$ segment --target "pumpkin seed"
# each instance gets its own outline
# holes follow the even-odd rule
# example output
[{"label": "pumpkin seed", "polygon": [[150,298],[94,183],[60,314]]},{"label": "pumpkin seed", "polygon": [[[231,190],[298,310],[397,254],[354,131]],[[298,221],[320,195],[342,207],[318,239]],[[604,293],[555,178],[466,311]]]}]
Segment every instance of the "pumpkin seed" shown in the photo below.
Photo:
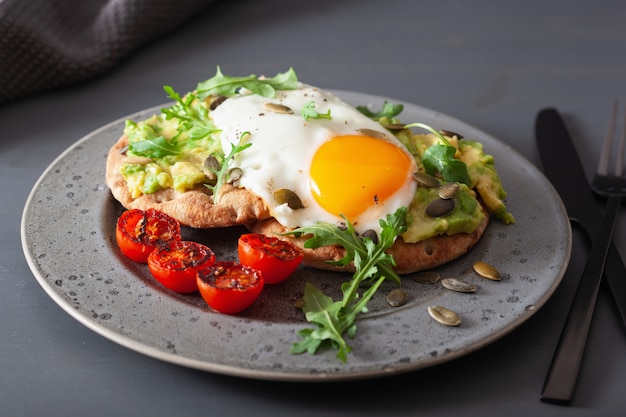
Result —
[{"label": "pumpkin seed", "polygon": [[440,198],[445,199],[450,199],[457,195],[460,189],[460,185],[458,183],[454,182],[450,182],[441,186],[439,190],[439,194]]},{"label": "pumpkin seed", "polygon": [[203,162],[203,171],[205,175],[208,179],[212,181],[217,179],[216,172],[221,169],[221,164],[219,160],[213,155],[209,155]]},{"label": "pumpkin seed", "polygon": [[491,265],[487,263],[482,261],[478,261],[473,264],[473,269],[481,276],[489,279],[498,281],[501,280],[501,276],[499,272]]},{"label": "pumpkin seed", "polygon": [[440,280],[440,276],[438,273],[431,271],[424,271],[418,273],[412,277],[413,280],[420,283],[428,284],[432,284],[436,283]]},{"label": "pumpkin seed", "polygon": [[264,107],[268,110],[275,113],[284,114],[294,114],[293,110],[289,107],[278,103],[269,102],[265,102]]},{"label": "pumpkin seed", "polygon": [[405,128],[405,124],[399,123],[388,123],[390,124],[385,124],[384,127],[389,130],[404,130]]},{"label": "pumpkin seed", "polygon": [[218,96],[211,102],[209,107],[211,111],[215,110],[218,106],[224,102],[227,98],[226,96]]},{"label": "pumpkin seed", "polygon": [[459,139],[463,139],[463,136],[453,131],[447,130],[440,130],[439,132],[443,135],[451,138],[455,136]]},{"label": "pumpkin seed", "polygon": [[388,135],[380,131],[375,130],[366,128],[361,128],[356,130],[364,135],[380,139],[384,139],[388,138]]},{"label": "pumpkin seed", "polygon": [[453,291],[467,293],[475,292],[477,290],[476,286],[466,281],[461,280],[456,278],[445,278],[441,280],[441,284],[446,288]]},{"label": "pumpkin seed", "polygon": [[433,201],[427,206],[426,210],[426,214],[431,217],[441,217],[446,215],[450,213],[454,208],[456,204],[455,199],[444,199],[440,198]]},{"label": "pumpkin seed", "polygon": [[221,167],[221,163],[215,155],[209,155],[205,160],[203,164],[203,168],[206,170],[210,170],[219,171]]},{"label": "pumpkin seed", "polygon": [[295,210],[305,208],[297,194],[293,191],[288,189],[278,189],[273,192],[275,200],[278,204],[287,204],[290,209]]},{"label": "pumpkin seed", "polygon": [[429,188],[436,188],[440,186],[441,184],[436,178],[425,173],[420,172],[416,172],[414,173],[413,174],[413,178],[420,184],[425,186]]},{"label": "pumpkin seed", "polygon": [[389,292],[389,293],[386,298],[388,303],[392,306],[395,307],[401,306],[401,305],[405,304],[408,299],[407,293],[402,289],[401,288],[397,288]]},{"label": "pumpkin seed", "polygon": [[375,230],[371,229],[367,229],[369,230],[364,231],[362,235],[363,238],[370,238],[374,244],[377,244],[379,240],[378,237],[378,235]]},{"label": "pumpkin seed", "polygon": [[450,326],[457,326],[461,324],[461,319],[459,315],[453,311],[441,306],[428,306],[428,311],[431,317],[438,322],[445,325]]},{"label": "pumpkin seed", "polygon": [[241,168],[236,167],[229,170],[227,176],[227,183],[232,184],[236,181],[240,179],[242,175],[242,171]]}]

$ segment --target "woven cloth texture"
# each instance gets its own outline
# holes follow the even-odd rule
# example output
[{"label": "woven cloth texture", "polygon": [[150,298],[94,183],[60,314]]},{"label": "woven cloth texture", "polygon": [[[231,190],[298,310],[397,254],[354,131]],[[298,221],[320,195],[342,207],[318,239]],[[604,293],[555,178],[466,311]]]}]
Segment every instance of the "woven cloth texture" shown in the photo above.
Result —
[{"label": "woven cloth texture", "polygon": [[101,74],[110,68],[132,50],[152,39],[170,31],[207,6],[213,0],[0,0],[0,105],[36,93],[58,88],[89,79]]}]

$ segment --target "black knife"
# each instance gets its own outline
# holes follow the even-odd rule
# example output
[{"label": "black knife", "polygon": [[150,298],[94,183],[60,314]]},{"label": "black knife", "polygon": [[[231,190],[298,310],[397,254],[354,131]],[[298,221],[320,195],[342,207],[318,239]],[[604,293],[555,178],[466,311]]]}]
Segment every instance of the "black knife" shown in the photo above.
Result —
[{"label": "black knife", "polygon": [[[558,111],[552,108],[548,108],[540,111],[537,115],[535,129],[538,149],[544,174],[551,182],[559,194],[565,206],[570,219],[577,222],[591,237],[595,236],[602,219],[602,214],[579,159],[578,155],[570,136]],[[626,329],[626,269],[618,251],[613,243],[608,255],[605,268],[605,277],[619,311],[624,326]]]},{"label": "black knife", "polygon": [[[581,226],[594,241],[602,219],[602,215],[581,164],[570,136],[557,110],[549,108],[540,111],[536,120],[535,131],[539,153],[544,173],[559,193],[570,218]],[[542,400],[568,404],[573,392],[582,351],[560,356],[556,363],[553,361],[542,395]],[[605,265],[605,277],[619,311],[624,326],[626,327],[626,269],[614,244],[612,244]],[[580,354],[578,358],[573,357]]]}]

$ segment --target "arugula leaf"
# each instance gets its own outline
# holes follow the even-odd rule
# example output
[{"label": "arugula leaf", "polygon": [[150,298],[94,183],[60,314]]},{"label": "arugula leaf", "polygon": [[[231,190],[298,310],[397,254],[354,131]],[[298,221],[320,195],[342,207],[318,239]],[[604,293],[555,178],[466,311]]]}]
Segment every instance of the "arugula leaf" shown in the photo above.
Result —
[{"label": "arugula leaf", "polygon": [[468,173],[466,163],[454,158],[456,152],[456,148],[452,146],[448,146],[440,144],[434,144],[425,151],[422,157],[422,162],[425,169],[428,174],[432,175],[436,172],[440,172],[446,182],[458,182],[470,186],[470,179]]},{"label": "arugula leaf", "polygon": [[370,118],[377,121],[383,117],[387,118],[391,120],[392,119],[403,111],[404,106],[401,104],[391,104],[385,101],[380,111],[374,113],[365,106],[357,106],[357,108],[361,113]]},{"label": "arugula leaf", "polygon": [[417,127],[422,128],[437,136],[444,143],[431,145],[423,154],[421,160],[425,169],[428,174],[433,175],[438,172],[442,175],[444,180],[448,182],[458,182],[471,186],[471,182],[469,176],[466,164],[462,161],[455,158],[456,148],[439,132],[427,125],[420,123],[413,123],[403,126],[406,128]]},{"label": "arugula leaf", "polygon": [[241,144],[245,136],[249,136],[251,132],[244,132],[240,137],[239,143],[236,145],[231,142],[231,150],[229,154],[225,156],[220,153],[212,153],[208,158],[214,158],[217,162],[217,168],[205,167],[216,176],[216,181],[215,185],[207,184],[203,184],[212,191],[214,204],[219,204],[219,191],[223,185],[228,179],[230,171],[230,167],[234,161],[235,155],[252,146],[252,143]]},{"label": "arugula leaf", "polygon": [[164,90],[168,93],[168,97],[175,101],[175,105],[160,110],[165,115],[167,120],[178,119],[178,125],[177,129],[179,133],[187,132],[190,139],[195,140],[204,138],[215,132],[220,131],[214,125],[208,114],[208,109],[201,105],[196,95],[192,93],[187,94],[183,99],[171,86],[163,86]]},{"label": "arugula leaf", "polygon": [[305,120],[314,119],[325,119],[330,120],[332,119],[331,114],[330,108],[326,113],[320,114],[315,108],[315,102],[312,100],[305,103],[301,111],[301,114]]},{"label": "arugula leaf", "polygon": [[213,77],[198,84],[196,90],[199,98],[203,99],[212,94],[216,95],[231,96],[235,95],[240,88],[244,88],[256,94],[270,98],[275,95],[276,90],[292,90],[297,88],[298,82],[297,76],[295,72],[292,68],[271,78],[260,78],[253,74],[245,77],[237,77],[227,76],[222,73],[218,65],[216,73]]},{"label": "arugula leaf", "polygon": [[[299,228],[287,234],[310,234],[314,236],[305,242],[305,247],[312,248],[333,244],[340,245],[346,250],[346,256],[335,263],[344,265],[352,261],[356,270],[352,278],[341,285],[343,299],[335,302],[311,284],[306,284],[303,298],[304,304],[302,309],[308,321],[318,326],[314,329],[308,328],[297,332],[301,339],[292,345],[291,353],[297,354],[306,352],[313,354],[326,343],[338,350],[337,357],[345,363],[351,348],[344,338],[344,334],[351,338],[355,335],[357,328],[355,321],[357,315],[367,311],[367,304],[385,279],[389,278],[399,283],[400,278],[391,267],[395,266],[394,258],[385,251],[392,246],[396,238],[406,230],[406,222],[407,207],[401,207],[394,213],[380,220],[381,233],[377,244],[369,237],[358,238],[352,224],[345,218],[348,227],[344,230],[330,223],[320,222],[313,225]],[[360,296],[358,290],[363,283],[374,280],[373,284]]]},{"label": "arugula leaf", "polygon": [[138,156],[147,157],[153,159],[158,159],[167,156],[173,156],[178,155],[182,152],[177,142],[174,140],[169,141],[162,136],[157,136],[159,137],[129,143],[129,151]]},{"label": "arugula leaf", "polygon": [[339,320],[342,306],[340,302],[334,302],[331,297],[324,295],[321,291],[311,284],[307,282],[305,285],[304,297],[303,298],[305,315],[308,321],[319,326],[316,328],[306,328],[299,331],[298,334],[302,339],[292,345],[291,353],[298,354],[306,351],[310,354],[314,354],[320,348],[324,341],[332,341],[339,351],[337,356],[345,362],[351,349],[347,344],[343,338],[343,334],[349,329],[345,327],[354,325],[346,320]]}]

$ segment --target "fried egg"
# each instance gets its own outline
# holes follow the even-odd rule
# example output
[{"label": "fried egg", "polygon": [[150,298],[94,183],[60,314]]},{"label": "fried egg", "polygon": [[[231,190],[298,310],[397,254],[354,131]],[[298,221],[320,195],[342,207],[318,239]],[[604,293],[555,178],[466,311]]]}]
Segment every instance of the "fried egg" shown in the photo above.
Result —
[{"label": "fried egg", "polygon": [[[379,124],[329,92],[303,84],[294,90],[280,91],[271,99],[255,94],[241,94],[226,100],[210,113],[214,124],[220,131],[220,138],[225,155],[241,141],[253,144],[235,156],[232,166],[240,168],[243,175],[233,184],[261,197],[275,219],[284,226],[291,228],[310,225],[318,221],[345,224],[342,215],[349,219],[359,233],[371,229],[380,232],[379,220],[403,206],[408,207],[413,199],[416,185],[412,175],[416,168],[415,161],[399,141]],[[292,209],[286,202],[277,201],[275,191],[280,189],[293,191],[300,198],[303,208]],[[327,118],[304,118],[301,112],[303,108],[311,108]]]}]

